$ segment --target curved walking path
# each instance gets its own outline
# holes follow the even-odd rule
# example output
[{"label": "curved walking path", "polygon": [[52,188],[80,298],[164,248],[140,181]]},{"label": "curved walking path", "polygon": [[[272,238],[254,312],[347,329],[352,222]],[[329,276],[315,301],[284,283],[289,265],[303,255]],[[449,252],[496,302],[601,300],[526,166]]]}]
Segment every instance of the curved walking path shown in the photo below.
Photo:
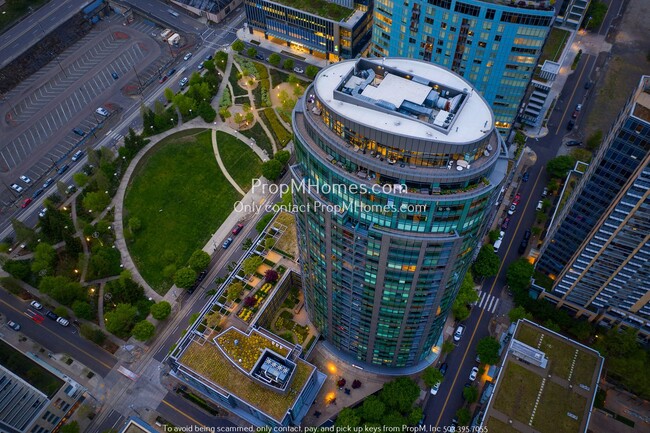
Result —
[{"label": "curved walking path", "polygon": [[218,165],[222,172],[226,178],[231,184],[242,196],[246,195],[245,191],[239,186],[231,176],[223,163],[218,149],[217,138],[217,130],[212,128],[212,142],[213,148]]},{"label": "curved walking path", "polygon": [[80,279],[80,283],[84,284],[86,276],[90,257],[88,246],[85,238],[82,231],[79,226],[78,222],[76,200],[78,195],[75,195],[73,199],[70,204],[71,210],[71,214],[73,225],[75,229],[75,233],[79,234],[79,238],[81,242],[84,256]]}]

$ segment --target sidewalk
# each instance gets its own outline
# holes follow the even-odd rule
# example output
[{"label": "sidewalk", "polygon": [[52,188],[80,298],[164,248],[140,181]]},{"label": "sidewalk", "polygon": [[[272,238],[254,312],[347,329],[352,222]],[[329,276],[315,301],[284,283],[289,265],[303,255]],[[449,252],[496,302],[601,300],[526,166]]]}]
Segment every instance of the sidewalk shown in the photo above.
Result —
[{"label": "sidewalk", "polygon": [[[240,28],[237,32],[237,38],[246,43],[256,45],[266,50],[272,51],[282,55],[282,52],[289,53],[298,58],[302,58],[304,62],[314,65],[320,68],[324,68],[330,64],[329,61],[309,54],[308,52],[301,51],[291,47],[274,43],[265,39],[263,35],[257,34],[252,34],[246,29]],[[288,55],[284,54],[285,58]]]}]

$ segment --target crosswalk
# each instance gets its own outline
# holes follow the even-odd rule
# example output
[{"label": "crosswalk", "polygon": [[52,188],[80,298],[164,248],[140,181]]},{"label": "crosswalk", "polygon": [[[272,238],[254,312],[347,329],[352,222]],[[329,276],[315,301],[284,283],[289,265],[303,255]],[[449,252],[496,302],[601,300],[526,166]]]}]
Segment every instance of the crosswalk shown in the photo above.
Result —
[{"label": "crosswalk", "polygon": [[490,313],[494,314],[499,303],[499,299],[495,296],[482,291],[481,291],[479,296],[479,300],[473,304],[485,310]]}]

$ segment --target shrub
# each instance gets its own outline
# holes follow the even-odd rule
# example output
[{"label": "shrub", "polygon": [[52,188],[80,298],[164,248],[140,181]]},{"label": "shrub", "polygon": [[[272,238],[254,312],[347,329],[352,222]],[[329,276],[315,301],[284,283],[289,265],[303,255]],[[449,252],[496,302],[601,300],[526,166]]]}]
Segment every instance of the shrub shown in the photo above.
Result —
[{"label": "shrub", "polygon": [[284,128],[278,119],[276,114],[273,108],[265,108],[262,113],[267,122],[268,123],[276,141],[282,148],[290,141],[292,137],[290,133]]},{"label": "shrub", "polygon": [[80,334],[85,338],[99,345],[103,344],[107,336],[99,329],[87,323],[83,323],[80,328]]}]

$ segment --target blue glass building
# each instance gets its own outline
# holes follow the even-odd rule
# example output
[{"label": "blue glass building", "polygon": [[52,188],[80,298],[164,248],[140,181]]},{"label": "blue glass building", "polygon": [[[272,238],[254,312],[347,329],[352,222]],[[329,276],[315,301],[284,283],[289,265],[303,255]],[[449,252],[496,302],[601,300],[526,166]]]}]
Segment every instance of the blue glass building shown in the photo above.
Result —
[{"label": "blue glass building", "polygon": [[306,308],[311,319],[333,351],[353,364],[395,374],[423,369],[434,360],[445,320],[480,239],[484,234],[507,169],[504,142],[494,128],[493,114],[485,100],[468,82],[447,69],[425,62],[400,58],[347,60],[322,70],[297,105],[293,114],[294,140],[297,164],[291,167],[294,186],[294,201]]},{"label": "blue glass building", "polygon": [[378,57],[401,56],[428,61],[448,68],[465,78],[481,93],[491,106],[494,113],[496,127],[503,133],[510,130],[517,117],[528,86],[554,19],[555,11],[549,1],[530,0],[519,2],[504,0],[408,0],[401,2],[390,0],[375,0],[371,54]]},{"label": "blue glass building", "polygon": [[646,336],[650,336],[650,207],[650,76],[645,76],[611,128],[603,144],[567,203],[552,224],[536,268],[554,279],[554,286],[543,296],[578,315],[585,315],[606,325],[623,324],[640,329]]}]

